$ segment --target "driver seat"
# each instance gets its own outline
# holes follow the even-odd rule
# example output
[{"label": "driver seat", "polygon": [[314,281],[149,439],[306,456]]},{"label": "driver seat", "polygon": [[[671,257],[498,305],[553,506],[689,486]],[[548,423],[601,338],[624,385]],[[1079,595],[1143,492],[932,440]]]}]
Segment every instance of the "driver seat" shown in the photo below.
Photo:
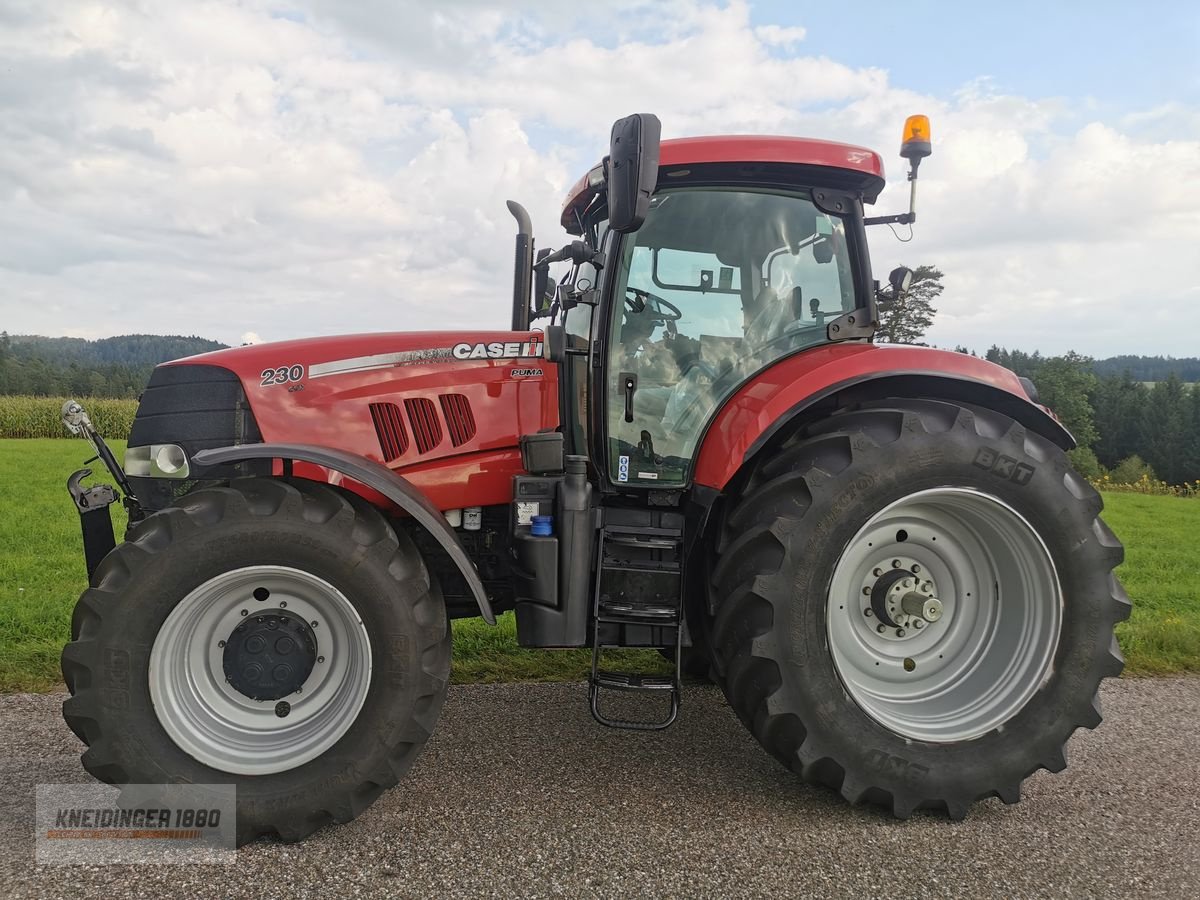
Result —
[{"label": "driver seat", "polygon": [[785,327],[792,319],[782,303],[776,290],[769,285],[764,285],[755,297],[750,311],[751,317],[744,327],[744,336],[748,347],[752,348],[760,345],[782,334]]}]

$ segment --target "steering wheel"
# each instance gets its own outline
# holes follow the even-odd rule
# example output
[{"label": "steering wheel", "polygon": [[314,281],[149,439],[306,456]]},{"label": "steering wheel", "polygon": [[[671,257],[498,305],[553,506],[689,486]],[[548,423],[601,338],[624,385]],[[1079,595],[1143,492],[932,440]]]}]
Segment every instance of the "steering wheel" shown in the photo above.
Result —
[{"label": "steering wheel", "polygon": [[657,295],[641,289],[628,287],[624,301],[625,307],[630,313],[640,315],[648,313],[653,318],[668,321],[677,321],[682,318],[682,312],[673,304]]}]

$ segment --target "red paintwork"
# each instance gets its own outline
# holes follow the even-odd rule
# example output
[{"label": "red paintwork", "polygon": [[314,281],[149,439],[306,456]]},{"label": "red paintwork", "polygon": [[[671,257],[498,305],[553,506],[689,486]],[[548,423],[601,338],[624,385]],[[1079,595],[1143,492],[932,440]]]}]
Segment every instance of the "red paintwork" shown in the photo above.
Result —
[{"label": "red paintwork", "polygon": [[[866,148],[834,142],[799,137],[734,135],[684,138],[661,141],[659,168],[727,162],[758,163],[785,163],[845,169],[863,176],[865,199],[872,203],[883,186],[885,176],[881,157],[875,152]],[[586,173],[570,190],[563,205],[561,223],[569,232],[578,233],[574,214],[586,207],[599,188],[588,188],[588,177]]]},{"label": "red paintwork", "polygon": [[739,389],[720,411],[705,436],[694,469],[694,482],[722,490],[742,465],[746,451],[778,418],[798,403],[832,385],[860,376],[875,374],[929,373],[972,379],[1028,399],[1015,373],[994,364],[961,353],[918,347],[843,343],[814,348],[785,359],[751,379]]},{"label": "red paintwork", "polygon": [[[459,447],[453,447],[445,431],[441,444],[421,455],[411,437],[407,452],[390,464],[441,509],[502,504],[511,501],[511,477],[523,473],[518,446],[519,435],[558,426],[556,367],[541,359],[461,360],[450,358],[375,370],[307,378],[311,365],[399,351],[448,348],[459,342],[527,341],[541,336],[536,332],[420,332],[315,338],[223,350],[167,364],[218,364],[239,374],[265,442],[299,442],[342,448],[383,463],[368,404],[375,401],[402,403],[411,396],[437,400],[439,393],[461,393],[469,398],[476,423],[476,435]],[[779,362],[748,381],[725,403],[704,437],[694,469],[694,482],[722,490],[741,465],[746,451],[783,413],[813,394],[857,376],[922,372],[972,379],[1026,398],[1018,378],[1006,369],[960,353],[925,348],[842,343],[813,348]],[[316,465],[296,464],[297,476],[344,485],[384,507],[388,501],[364,486]],[[299,364],[305,366],[304,390],[289,392],[289,385],[260,386],[262,370]],[[542,376],[512,377],[513,368],[541,368]]]},{"label": "red paintwork", "polygon": [[[524,333],[481,331],[365,334],[317,338],[242,347],[194,356],[170,364],[212,364],[233,370],[241,379],[265,442],[300,442],[345,449],[382,463],[382,454],[369,409],[371,402],[393,402],[402,408],[405,398],[422,397],[435,402],[443,432],[441,443],[421,455],[409,427],[409,449],[388,465],[425,493],[440,510],[505,503],[511,499],[511,476],[522,472],[517,437],[558,425],[557,367],[536,358],[481,360],[436,359],[382,369],[309,377],[313,364],[406,351],[449,348],[458,343],[523,342],[542,338],[539,332]],[[437,396],[444,393],[460,393],[469,399],[476,426],[476,435],[459,447],[452,446]],[[289,384],[261,387],[261,373],[267,368],[304,365],[303,390],[291,391]],[[341,484],[341,475],[316,466],[295,466],[297,475]],[[512,377],[512,369],[542,369],[542,376]],[[347,485],[375,502],[386,502],[359,484]]]}]

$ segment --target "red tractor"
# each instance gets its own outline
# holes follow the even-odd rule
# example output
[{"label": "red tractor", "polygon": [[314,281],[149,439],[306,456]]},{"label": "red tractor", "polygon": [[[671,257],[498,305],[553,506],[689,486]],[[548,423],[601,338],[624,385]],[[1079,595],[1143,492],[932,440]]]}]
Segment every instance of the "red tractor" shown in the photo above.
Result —
[{"label": "red tractor", "polygon": [[[298,340],[219,351],[159,365],[142,396],[122,468],[76,403],[63,410],[67,426],[88,438],[117,481],[131,524],[116,547],[108,510],[118,491],[69,480],[82,520],[90,585],[77,604],[63,660],[66,722],[87,745],[84,768],[107,783],[235,783],[240,841],[268,834],[298,841],[326,822],[349,822],[407,771],[434,728],[448,688],[452,618],[513,612],[522,647],[592,648],[591,711],[606,726],[665,728],[679,712],[681,668],[707,670],[762,747],[803,778],[905,817],[925,807],[959,818],[981,797],[1016,802],[1027,775],[1065,767],[1064,744],[1077,727],[1099,724],[1098,682],[1123,668],[1112,630],[1130,605],[1113,572],[1124,550],[1100,518],[1101,498],[1067,461],[1073,438],[1038,400],[1032,384],[997,366],[956,352],[872,344],[878,308],[907,289],[908,270],[897,269],[884,289],[872,280],[865,228],[879,222],[911,222],[915,215],[864,216],[885,184],[880,156],[864,148],[791,137],[717,137],[659,141],[658,119],[639,114],[615,123],[609,155],[569,192],[561,223],[578,241],[535,255],[528,217],[519,205],[512,331],[389,333]],[[671,676],[609,671],[602,657],[612,647],[660,648],[675,666]],[[901,151],[915,169],[930,150],[927,120],[910,118]],[[641,719],[613,700],[609,691],[645,692]],[[552,262],[571,264],[560,285],[546,274]]]}]

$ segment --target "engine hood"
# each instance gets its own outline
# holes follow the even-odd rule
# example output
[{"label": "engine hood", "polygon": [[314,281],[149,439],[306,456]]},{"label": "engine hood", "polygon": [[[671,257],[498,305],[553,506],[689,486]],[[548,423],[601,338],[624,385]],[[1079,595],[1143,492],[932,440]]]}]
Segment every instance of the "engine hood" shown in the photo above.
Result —
[{"label": "engine hood", "polygon": [[[316,444],[350,451],[398,469],[439,469],[451,477],[453,459],[470,458],[486,465],[485,451],[516,451],[519,436],[558,426],[558,389],[556,368],[543,358],[543,336],[540,332],[466,331],[365,334],[315,338],[246,346],[197,355],[159,366],[156,379],[187,366],[199,373],[224,370],[236,376],[262,441]],[[201,409],[205,405],[203,379],[193,378],[187,396],[177,394],[174,400],[184,408]]]}]

